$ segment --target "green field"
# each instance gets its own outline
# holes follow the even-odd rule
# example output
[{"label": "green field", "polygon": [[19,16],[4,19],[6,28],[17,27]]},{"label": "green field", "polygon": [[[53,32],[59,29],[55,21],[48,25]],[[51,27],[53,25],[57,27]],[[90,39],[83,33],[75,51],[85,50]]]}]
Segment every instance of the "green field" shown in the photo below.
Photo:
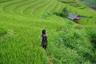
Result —
[{"label": "green field", "polygon": [[[36,0],[0,0],[0,64],[96,64],[96,10],[94,10],[86,5],[85,5],[78,0]],[[70,12],[75,13],[79,15],[84,16],[80,19],[80,23],[78,24],[72,21],[65,17],[61,17],[53,13],[60,13],[66,7],[69,11]],[[48,46],[47,50],[44,50],[41,46],[41,33],[42,29],[46,29],[48,34]],[[65,2],[62,2],[63,1]]]}]

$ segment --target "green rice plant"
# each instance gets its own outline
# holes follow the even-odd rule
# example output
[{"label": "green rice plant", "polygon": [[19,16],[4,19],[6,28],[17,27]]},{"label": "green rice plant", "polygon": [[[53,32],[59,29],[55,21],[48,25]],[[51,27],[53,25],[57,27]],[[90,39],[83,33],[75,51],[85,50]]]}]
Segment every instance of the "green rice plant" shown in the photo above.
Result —
[{"label": "green rice plant", "polygon": [[[80,62],[78,60],[77,63],[83,63],[84,62],[84,60],[86,61],[86,60],[91,60],[92,59],[92,55],[93,53],[91,53],[92,52],[92,47],[90,41],[89,41],[89,38],[88,38],[89,36],[87,35],[86,31],[83,28],[82,29],[72,28],[72,27],[65,32],[64,30],[60,32],[59,35],[57,37],[60,37],[56,39],[58,41],[55,43],[57,45],[57,47],[60,47],[60,48],[67,48],[74,51],[76,51],[78,55],[77,57],[81,59],[81,61]],[[69,61],[68,62],[73,63]],[[80,57],[78,57],[79,55]],[[68,28],[68,27],[67,27]],[[61,52],[60,53],[61,53]],[[63,54],[63,53],[62,54]],[[61,55],[61,54],[60,54]],[[61,57],[60,58],[61,58]],[[90,59],[89,58],[90,58]],[[64,59],[63,59],[64,60]]]},{"label": "green rice plant", "polygon": [[[0,64],[92,64],[96,62],[96,49],[93,45],[91,40],[96,37],[95,35],[96,31],[95,30],[95,26],[96,22],[95,21],[96,15],[96,11],[95,11],[91,9],[87,6],[83,5],[79,0],[67,0],[64,2],[63,3],[59,1],[55,0],[14,0],[0,0]],[[51,13],[56,12],[61,13],[64,8],[68,8],[68,11],[75,13],[84,17],[80,19],[80,24],[77,24],[65,17],[63,18],[53,14]],[[46,50],[45,51],[42,47],[41,49],[41,33],[42,29],[46,29],[48,34],[48,46]],[[64,14],[67,15],[66,12],[67,13],[65,9],[65,11]]]}]

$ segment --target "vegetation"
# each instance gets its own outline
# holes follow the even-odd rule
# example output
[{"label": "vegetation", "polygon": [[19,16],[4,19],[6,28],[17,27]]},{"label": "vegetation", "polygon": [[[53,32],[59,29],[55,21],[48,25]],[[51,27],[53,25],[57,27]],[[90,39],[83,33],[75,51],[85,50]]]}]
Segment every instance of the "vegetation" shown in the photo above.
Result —
[{"label": "vegetation", "polygon": [[94,9],[96,9],[96,0],[81,0],[83,3]]},{"label": "vegetation", "polygon": [[[96,21],[96,11],[83,4],[79,1],[81,0],[69,0],[65,2],[63,2],[60,0],[0,0],[0,64],[92,64],[96,63]],[[60,12],[65,9],[63,8],[67,8],[69,13],[70,12],[75,13],[81,16],[81,18],[79,22],[79,24],[75,23],[72,21],[65,17],[68,14],[65,14],[66,10],[65,11],[64,14]],[[47,50],[44,50],[41,46],[41,33],[42,29],[46,29],[48,34],[48,46]],[[54,12],[63,14],[65,16],[63,17],[53,14]]]}]

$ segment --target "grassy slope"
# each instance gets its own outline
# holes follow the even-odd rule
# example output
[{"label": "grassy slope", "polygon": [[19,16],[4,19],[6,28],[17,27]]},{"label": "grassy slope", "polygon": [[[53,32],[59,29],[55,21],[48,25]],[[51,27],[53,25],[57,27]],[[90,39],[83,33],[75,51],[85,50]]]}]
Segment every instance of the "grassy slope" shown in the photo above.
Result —
[{"label": "grassy slope", "polygon": [[[92,57],[95,56],[96,51],[95,53],[93,53],[92,48],[93,48],[88,37],[89,36],[86,31],[86,28],[89,27],[94,29],[96,24],[96,19],[95,21],[96,16],[96,12],[85,6],[82,5],[82,3],[79,7],[75,5],[67,3],[62,3],[56,0],[16,0],[7,0],[7,1],[3,3],[1,1],[0,6],[0,34],[4,34],[2,35],[0,35],[0,64],[53,64],[51,63],[56,64],[80,64],[78,63],[87,64],[91,64],[94,58]],[[81,15],[86,16],[86,18],[83,18],[79,21],[81,21],[81,25],[76,24],[65,18],[64,19],[58,16],[51,14],[54,12],[59,12],[64,8],[62,7],[67,7],[70,11]],[[48,47],[47,51],[43,50],[40,45],[41,41],[40,42],[41,36],[41,30],[45,28],[48,32]],[[86,56],[87,54],[88,56],[88,57]],[[90,31],[89,28],[88,30]]]},{"label": "grassy slope", "polygon": [[94,9],[96,9],[96,0],[81,0],[83,3]]}]

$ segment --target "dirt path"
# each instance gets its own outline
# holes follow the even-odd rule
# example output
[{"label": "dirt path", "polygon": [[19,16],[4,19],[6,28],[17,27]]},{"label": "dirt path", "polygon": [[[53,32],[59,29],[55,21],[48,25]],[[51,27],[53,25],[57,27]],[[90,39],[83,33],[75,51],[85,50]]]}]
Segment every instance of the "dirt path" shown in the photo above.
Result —
[{"label": "dirt path", "polygon": [[52,57],[48,56],[48,64],[53,64]]}]

